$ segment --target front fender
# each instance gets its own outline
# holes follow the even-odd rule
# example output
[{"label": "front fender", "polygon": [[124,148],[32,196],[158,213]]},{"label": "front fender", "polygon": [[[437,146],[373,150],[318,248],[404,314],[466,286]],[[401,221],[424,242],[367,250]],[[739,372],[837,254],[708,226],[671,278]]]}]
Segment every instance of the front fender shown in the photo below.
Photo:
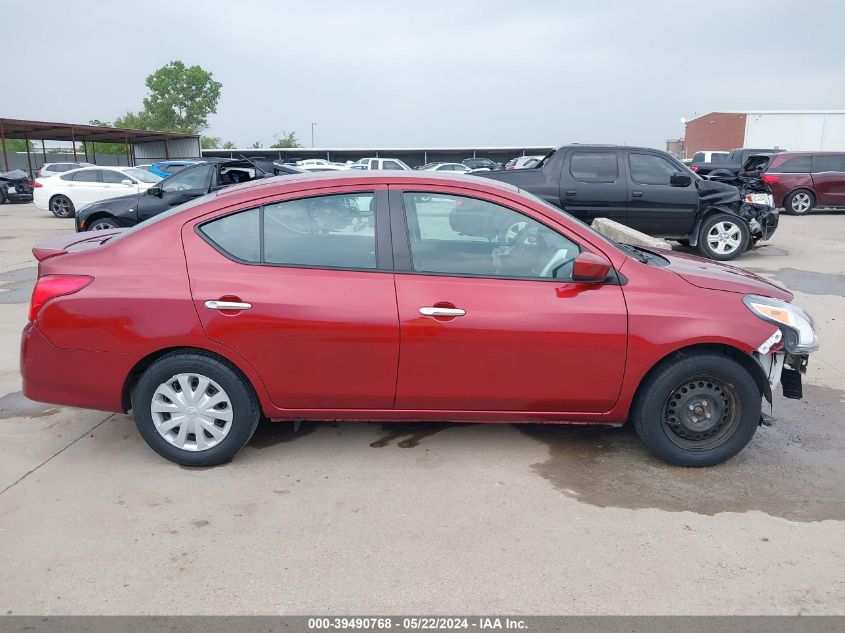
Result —
[{"label": "front fender", "polygon": [[747,224],[747,221],[739,215],[733,207],[726,204],[716,204],[708,207],[696,220],[687,237],[690,246],[696,246],[698,242],[698,237],[702,223],[709,217],[717,213],[725,213],[736,217]]}]

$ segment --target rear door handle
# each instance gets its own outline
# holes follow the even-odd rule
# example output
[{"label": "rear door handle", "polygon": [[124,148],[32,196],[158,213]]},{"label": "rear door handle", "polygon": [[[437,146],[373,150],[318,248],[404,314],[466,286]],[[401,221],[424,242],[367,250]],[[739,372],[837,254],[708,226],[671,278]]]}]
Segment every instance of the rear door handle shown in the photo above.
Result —
[{"label": "rear door handle", "polygon": [[633,191],[632,194],[633,197],[642,197],[643,193],[642,191]]},{"label": "rear door handle", "polygon": [[463,316],[467,313],[464,309],[456,308],[451,308],[431,306],[419,308],[419,313],[424,316],[448,316],[452,317]]},{"label": "rear door handle", "polygon": [[211,300],[205,302],[205,307],[214,310],[248,310],[253,306],[249,303],[243,302],[221,301]]},{"label": "rear door handle", "polygon": [[565,193],[568,196],[575,196],[576,194],[576,190],[566,190]]}]

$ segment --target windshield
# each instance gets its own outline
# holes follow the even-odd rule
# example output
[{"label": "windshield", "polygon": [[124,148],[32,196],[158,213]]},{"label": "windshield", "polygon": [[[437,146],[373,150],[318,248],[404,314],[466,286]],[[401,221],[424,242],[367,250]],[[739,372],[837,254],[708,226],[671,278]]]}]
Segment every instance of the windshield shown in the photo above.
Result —
[{"label": "windshield", "polygon": [[123,170],[123,172],[141,182],[148,183],[155,183],[161,180],[161,177],[148,171],[137,168],[130,168]]},{"label": "windshield", "polygon": [[217,192],[213,192],[184,203],[171,208],[166,211],[141,222],[130,228],[106,238],[103,242],[113,242],[122,239],[131,234],[169,218],[183,211],[194,207],[214,199],[217,195]]}]

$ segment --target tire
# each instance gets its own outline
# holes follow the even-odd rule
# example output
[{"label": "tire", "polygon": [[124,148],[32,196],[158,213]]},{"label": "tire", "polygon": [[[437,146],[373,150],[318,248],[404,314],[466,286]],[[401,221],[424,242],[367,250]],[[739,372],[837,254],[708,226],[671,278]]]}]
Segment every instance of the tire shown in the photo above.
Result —
[{"label": "tire", "polygon": [[707,258],[720,261],[732,260],[746,251],[750,242],[750,232],[746,223],[738,217],[724,213],[717,213],[705,219],[701,227],[697,246],[700,253]]},{"label": "tire", "polygon": [[815,205],[815,196],[809,190],[803,189],[799,189],[788,194],[784,200],[784,209],[786,213],[793,215],[806,215]]},{"label": "tire", "polygon": [[114,228],[119,228],[120,226],[116,220],[112,218],[108,217],[104,217],[96,220],[85,230],[88,231],[93,231],[104,230]]},{"label": "tire", "polygon": [[[260,417],[260,408],[252,387],[241,374],[226,363],[211,356],[194,352],[173,352],[157,360],[142,375],[133,394],[133,415],[140,434],[151,448],[161,456],[175,463],[188,466],[213,466],[228,462],[252,437]],[[184,419],[184,424],[172,424],[175,418]]]},{"label": "tire", "polygon": [[75,216],[75,209],[73,204],[70,199],[62,195],[56,195],[51,198],[49,202],[49,207],[51,211],[56,217],[63,218],[70,218]]},{"label": "tire", "polygon": [[729,356],[713,352],[691,352],[677,355],[656,368],[641,385],[632,407],[631,416],[635,429],[648,450],[657,457],[671,464],[686,467],[704,467],[722,463],[734,456],[749,443],[760,421],[762,393],[754,378],[741,364]]}]

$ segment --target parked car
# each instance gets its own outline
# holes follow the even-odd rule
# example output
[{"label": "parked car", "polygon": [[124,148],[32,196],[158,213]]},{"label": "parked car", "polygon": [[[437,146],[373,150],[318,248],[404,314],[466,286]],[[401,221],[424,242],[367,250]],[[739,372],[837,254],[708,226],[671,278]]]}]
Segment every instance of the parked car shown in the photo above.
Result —
[{"label": "parked car", "polygon": [[229,460],[249,440],[262,416],[274,420],[435,420],[601,424],[620,427],[630,419],[649,451],[674,465],[707,466],[728,460],[747,444],[761,421],[761,402],[779,381],[786,397],[801,398],[801,375],[818,344],[812,319],[793,303],[790,292],[748,272],[692,256],[618,245],[541,199],[494,180],[449,174],[380,172],[368,174],[314,174],[262,181],[211,193],[128,230],[53,237],[32,249],[40,265],[20,350],[24,396],[37,401],[115,412],[132,410],[140,434],[157,453],[177,463],[204,467]]},{"label": "parked car", "polygon": [[694,154],[689,163],[694,163],[698,164],[703,163],[718,163],[729,162],[732,153],[728,151],[699,151]]},{"label": "parked car", "polygon": [[363,158],[354,163],[349,165],[349,169],[356,170],[412,170],[410,166],[398,159],[394,158]]},{"label": "parked car", "polygon": [[747,193],[769,193],[766,184],[759,180],[747,190],[735,186],[736,176],[728,172],[731,184],[703,179],[669,154],[655,149],[602,145],[573,145],[561,147],[545,157],[537,168],[483,173],[478,175],[510,183],[562,208],[587,224],[599,216],[611,219],[648,234],[681,241],[698,248],[702,255],[717,260],[733,259],[758,242],[770,238],[778,224],[778,213],[774,207],[760,202],[749,202],[743,198]]},{"label": "parked car", "polygon": [[506,169],[527,169],[536,167],[545,156],[539,155],[527,155],[525,156],[521,156],[514,159],[506,165]]},{"label": "parked car", "polygon": [[472,170],[466,166],[460,163],[450,163],[445,162],[441,163],[434,163],[429,166],[423,168],[424,171],[430,171],[462,173],[470,173]]},{"label": "parked car", "polygon": [[348,170],[350,168],[345,165],[341,165],[322,159],[306,159],[297,161],[296,166],[305,171],[315,172]]},{"label": "parked car", "polygon": [[[737,176],[750,155],[765,153],[772,154],[784,151],[779,149],[761,149],[739,148],[731,151],[727,157],[716,155],[714,160],[697,160],[696,157],[699,153],[695,154],[692,161],[688,168],[702,177],[716,170],[730,171]],[[701,153],[706,155],[706,151]]]},{"label": "parked car", "polygon": [[202,161],[184,160],[168,160],[154,163],[148,168],[150,172],[162,178],[165,178],[186,168],[201,162]]},{"label": "parked car", "polygon": [[33,196],[33,186],[28,174],[22,170],[17,169],[5,172],[0,172],[0,205],[7,202],[24,202],[31,201]]},{"label": "parked car", "polygon": [[211,192],[236,184],[274,175],[273,164],[257,161],[230,159],[210,160],[192,165],[156,183],[145,191],[108,199],[87,205],[76,212],[76,231],[102,230],[119,227],[129,227],[169,209]]},{"label": "parked car", "polygon": [[845,152],[784,152],[773,155],[758,156],[756,161],[750,160],[744,167],[745,172],[761,177],[771,189],[774,197],[774,204],[784,208],[785,212],[802,216],[818,206],[829,207],[845,207]]},{"label": "parked car", "polygon": [[473,170],[480,170],[484,169],[492,171],[496,170],[500,170],[503,168],[502,164],[487,158],[466,158],[461,163]]},{"label": "parked car", "polygon": [[86,167],[47,177],[35,179],[33,202],[37,208],[51,211],[56,217],[65,218],[73,217],[78,209],[94,202],[128,194],[134,195],[144,192],[158,183],[161,178],[145,170],[132,167]]},{"label": "parked car", "polygon": [[57,162],[55,163],[46,163],[38,170],[38,177],[47,177],[63,173],[74,169],[78,169],[82,167],[91,167],[96,165],[86,162]]}]

